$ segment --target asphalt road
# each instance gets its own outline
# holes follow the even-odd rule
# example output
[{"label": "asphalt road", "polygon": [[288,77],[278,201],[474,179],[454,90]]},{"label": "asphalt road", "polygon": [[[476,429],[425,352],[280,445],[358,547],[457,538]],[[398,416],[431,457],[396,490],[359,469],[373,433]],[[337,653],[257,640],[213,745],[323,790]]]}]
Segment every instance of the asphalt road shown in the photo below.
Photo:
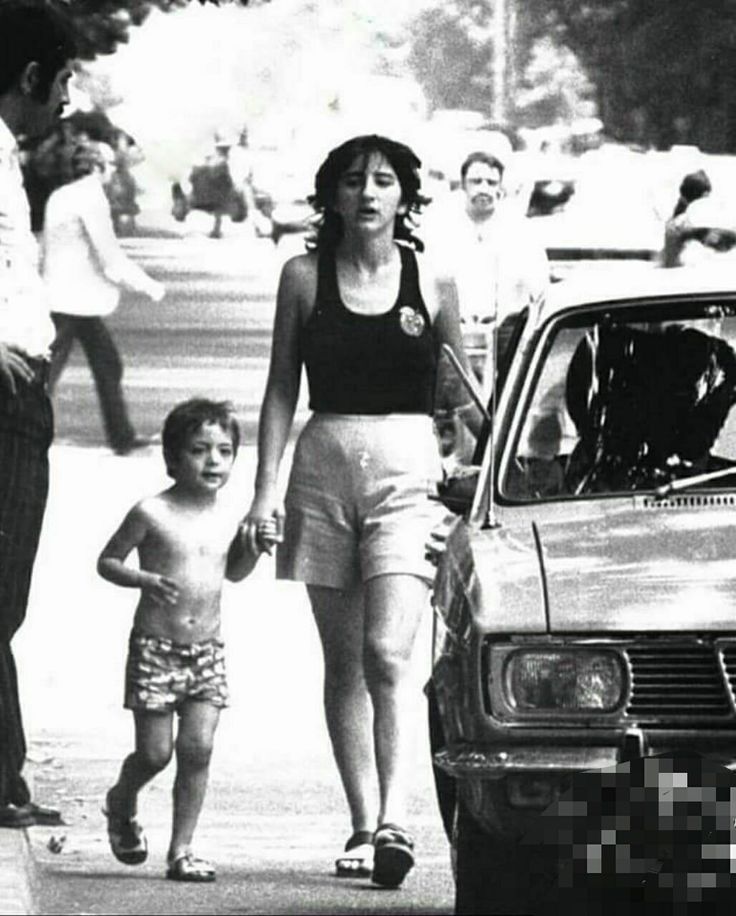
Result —
[{"label": "asphalt road", "polygon": [[[127,251],[152,275],[167,287],[167,296],[157,305],[136,294],[124,293],[118,310],[106,320],[114,335],[125,364],[124,388],[134,424],[139,432],[151,436],[159,431],[164,414],[175,402],[198,393],[233,399],[243,418],[246,434],[253,434],[266,376],[277,279],[281,258],[270,241],[236,234],[218,241],[192,234],[180,237],[133,238],[124,241]],[[77,345],[58,386],[56,399],[57,441],[90,444],[105,443],[94,385],[81,348]]]},{"label": "asphalt road", "polygon": [[[105,448],[92,382],[82,357],[76,353],[58,388],[56,443],[51,452],[51,491],[33,582],[28,618],[15,643],[29,744],[29,771],[39,801],[59,804],[68,823],[64,828],[30,828],[38,912],[46,914],[233,914],[452,913],[454,890],[447,846],[434,800],[421,685],[428,674],[431,616],[428,609],[416,656],[417,746],[409,825],[417,839],[417,866],[400,891],[378,891],[366,881],[337,880],[330,873],[350,830],[321,712],[322,659],[302,586],[274,582],[272,561],[266,558],[245,582],[225,587],[222,630],[227,645],[232,707],[223,714],[217,735],[209,792],[196,837],[196,851],[217,863],[218,879],[214,885],[184,886],[163,879],[174,767],[170,767],[140,794],[140,815],[149,836],[150,860],[135,869],[116,863],[108,849],[100,806],[132,741],[131,716],[121,706],[125,651],[136,593],[109,585],[95,574],[95,560],[106,539],[135,499],[168,485],[158,447],[119,458]],[[142,264],[169,287],[169,296],[158,306],[127,296],[111,322],[124,354],[129,405],[140,432],[154,433],[171,404],[191,394],[207,392],[234,400],[245,420],[246,438],[252,439],[267,366],[274,289],[280,260],[267,243],[235,237],[217,242],[193,234],[182,239],[135,239],[128,246]],[[252,491],[256,449],[246,444],[224,496],[247,507]]]}]

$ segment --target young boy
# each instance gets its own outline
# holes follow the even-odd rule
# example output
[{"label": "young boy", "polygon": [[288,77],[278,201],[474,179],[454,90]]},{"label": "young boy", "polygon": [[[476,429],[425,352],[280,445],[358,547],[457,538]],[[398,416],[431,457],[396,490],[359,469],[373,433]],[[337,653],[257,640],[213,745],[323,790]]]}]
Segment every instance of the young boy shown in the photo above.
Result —
[{"label": "young boy", "polygon": [[[229,703],[220,630],[220,600],[223,580],[240,581],[252,571],[262,550],[270,551],[276,537],[276,523],[261,523],[256,550],[250,549],[234,509],[218,500],[218,492],[228,480],[239,445],[239,428],[228,404],[194,398],[175,407],[165,420],[162,437],[167,472],[175,481],[171,487],[134,505],[103,550],[98,561],[98,574],[118,585],[142,590],[131,633],[126,671],[125,706],[134,712],[136,749],[125,759],[117,783],[107,792],[105,809],[110,847],[117,860],[135,866],[147,858],[147,842],[136,816],[138,792],[168,764],[175,746],[177,765],[173,794],[173,827],[167,858],[167,878],[180,881],[214,881],[214,865],[193,856],[190,846],[206,790],[209,761],[220,710]],[[139,570],[126,566],[125,560],[134,549],[138,550]],[[173,738],[174,712],[179,716],[175,745]]]}]

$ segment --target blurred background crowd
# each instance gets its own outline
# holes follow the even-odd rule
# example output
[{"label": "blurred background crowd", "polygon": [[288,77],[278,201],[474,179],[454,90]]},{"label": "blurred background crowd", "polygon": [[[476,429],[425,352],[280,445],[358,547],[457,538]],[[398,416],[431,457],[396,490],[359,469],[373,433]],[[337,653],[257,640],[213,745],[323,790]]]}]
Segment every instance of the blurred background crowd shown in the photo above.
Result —
[{"label": "blurred background crowd", "polygon": [[192,209],[212,213],[211,235],[221,235],[232,221],[246,223],[256,234],[278,239],[303,228],[314,169],[329,148],[350,134],[377,131],[407,141],[423,159],[426,190],[436,201],[458,189],[460,162],[472,149],[485,149],[504,160],[506,200],[536,220],[541,240],[555,259],[651,254],[661,247],[663,222],[671,215],[683,175],[703,167],[721,200],[733,194],[734,94],[727,91],[734,31],[723,3],[674,0],[664,3],[540,0],[397,0],[381,10],[367,0],[275,0],[251,3],[177,0],[114,0],[93,4],[82,1],[69,4],[82,32],[86,60],[77,74],[73,108],[55,133],[26,151],[25,173],[36,229],[41,229],[45,201],[52,190],[70,179],[69,158],[76,142],[88,139],[108,144],[116,160],[106,187],[117,232],[134,232],[142,209],[185,220]]},{"label": "blurred background crowd", "polygon": [[[433,259],[450,248],[481,285],[480,263],[492,248],[499,263],[510,264],[505,218],[524,223],[525,244],[514,256],[523,273],[526,251],[546,251],[548,280],[558,282],[583,272],[604,284],[609,272],[633,272],[711,259],[732,260],[736,251],[736,94],[730,92],[736,12],[718,0],[398,0],[378,5],[371,0],[45,0],[63,5],[75,20],[83,46],[64,120],[52,134],[23,147],[23,166],[35,230],[42,239],[47,203],[53,192],[73,182],[73,152],[88,145],[108,165],[99,172],[120,250],[140,265],[167,293],[124,284],[120,308],[83,325],[114,332],[121,358],[93,360],[116,370],[101,380],[118,395],[123,364],[134,421],[107,440],[123,454],[155,434],[166,385],[198,391],[204,344],[210,346],[207,385],[213,385],[215,360],[240,368],[245,353],[254,376],[234,398],[253,424],[262,388],[279,268],[287,256],[304,250],[304,236],[314,228],[310,196],[316,169],[328,151],[352,135],[377,132],[409,144],[422,160],[422,192],[431,199],[416,228]],[[83,354],[68,345],[59,366],[72,359],[55,394],[61,436],[76,441],[99,441]],[[475,256],[463,242],[477,217],[461,177],[461,164],[476,151],[493,158],[502,166],[494,216]],[[490,315],[464,315],[466,348],[476,335],[483,360]],[[242,376],[236,373],[221,384],[230,395]],[[110,400],[109,417],[122,413]]]}]

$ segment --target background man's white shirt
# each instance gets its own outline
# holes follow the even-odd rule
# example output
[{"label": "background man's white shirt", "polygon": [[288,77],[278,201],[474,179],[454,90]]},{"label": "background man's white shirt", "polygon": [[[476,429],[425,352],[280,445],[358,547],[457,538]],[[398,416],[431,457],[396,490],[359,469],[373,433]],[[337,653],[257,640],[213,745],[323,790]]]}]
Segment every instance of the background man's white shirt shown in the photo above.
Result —
[{"label": "background man's white shirt", "polygon": [[464,195],[458,194],[446,207],[427,223],[425,239],[428,252],[440,273],[454,278],[458,294],[460,317],[466,321],[481,321],[495,318],[499,323],[508,315],[520,310],[541,296],[549,283],[549,267],[546,253],[524,218],[504,211],[503,205],[485,222],[474,222],[466,212]]},{"label": "background man's white shirt", "polygon": [[162,291],[160,285],[146,275],[123,251],[114,232],[108,200],[98,177],[91,174],[54,190],[47,203],[44,229],[43,274],[47,287],[50,307],[53,312],[82,316],[104,316],[113,312],[119,302],[120,286],[129,287],[157,299],[161,299]]}]

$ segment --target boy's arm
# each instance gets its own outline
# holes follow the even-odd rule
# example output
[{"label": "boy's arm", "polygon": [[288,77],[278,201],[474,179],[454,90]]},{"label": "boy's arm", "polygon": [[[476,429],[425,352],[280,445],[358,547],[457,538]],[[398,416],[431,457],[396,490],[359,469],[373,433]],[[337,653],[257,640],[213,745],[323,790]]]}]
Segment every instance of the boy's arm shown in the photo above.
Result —
[{"label": "boy's arm", "polygon": [[228,581],[237,582],[248,576],[253,571],[261,553],[251,550],[250,541],[247,537],[245,525],[241,523],[230,545],[227,556],[225,576]]},{"label": "boy's arm", "polygon": [[162,603],[175,604],[178,597],[178,587],[174,581],[157,573],[145,570],[136,569],[126,566],[125,561],[129,554],[142,543],[148,531],[148,518],[140,503],[128,512],[128,513],[119,527],[103,549],[98,559],[97,568],[99,575],[111,582],[122,587],[139,588],[150,592],[152,598]]}]

